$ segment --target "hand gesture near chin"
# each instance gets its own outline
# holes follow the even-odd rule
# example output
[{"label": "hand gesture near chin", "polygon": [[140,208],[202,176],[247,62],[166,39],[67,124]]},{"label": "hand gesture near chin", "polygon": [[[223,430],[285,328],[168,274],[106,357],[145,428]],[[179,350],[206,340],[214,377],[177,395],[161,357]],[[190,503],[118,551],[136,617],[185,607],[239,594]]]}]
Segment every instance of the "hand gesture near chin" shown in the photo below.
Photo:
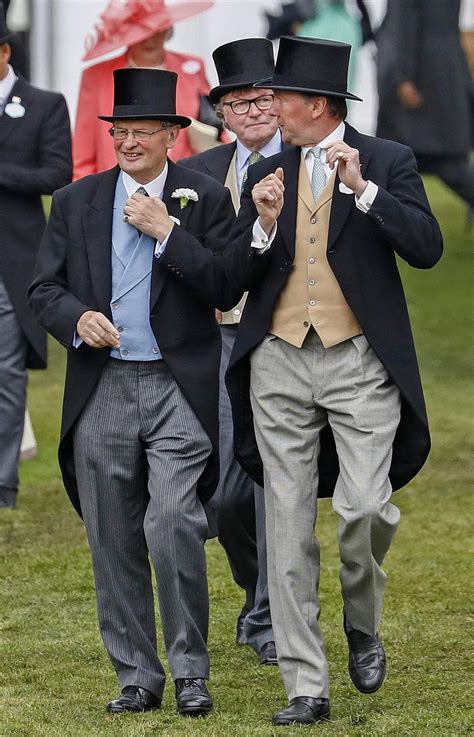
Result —
[{"label": "hand gesture near chin", "polygon": [[253,186],[252,193],[252,199],[258,212],[260,225],[269,236],[281,212],[284,202],[284,173],[282,168],[278,167],[275,172],[268,175]]}]

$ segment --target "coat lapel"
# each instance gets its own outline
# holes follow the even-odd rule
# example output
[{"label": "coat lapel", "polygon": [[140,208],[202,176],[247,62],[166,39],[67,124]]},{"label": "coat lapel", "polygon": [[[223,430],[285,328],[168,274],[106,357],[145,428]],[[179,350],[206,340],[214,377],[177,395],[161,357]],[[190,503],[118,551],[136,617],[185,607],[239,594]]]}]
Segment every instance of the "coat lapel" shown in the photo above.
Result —
[{"label": "coat lapel", "polygon": [[285,151],[285,158],[277,165],[281,165],[284,171],[285,199],[285,204],[278,220],[278,227],[281,232],[281,237],[285,247],[292,259],[294,258],[295,248],[294,237],[296,226],[296,220],[298,193],[298,189],[299,169],[301,157],[301,149],[298,147],[293,147]]},{"label": "coat lapel", "polygon": [[112,287],[111,264],[112,232],[112,220],[116,181],[120,171],[118,167],[105,172],[97,181],[97,186],[91,201],[84,207],[83,226],[93,290],[100,310],[106,315],[110,315],[110,307]]},{"label": "coat lapel", "polygon": [[[343,227],[353,208],[356,207],[354,195],[341,192],[339,188],[340,178],[336,175],[330,218],[328,238],[328,251],[334,248],[334,245]],[[363,177],[367,168],[370,157],[370,153],[365,149],[363,137],[351,126],[346,123],[346,129],[344,139],[348,145],[359,150],[361,166],[361,173]]]}]

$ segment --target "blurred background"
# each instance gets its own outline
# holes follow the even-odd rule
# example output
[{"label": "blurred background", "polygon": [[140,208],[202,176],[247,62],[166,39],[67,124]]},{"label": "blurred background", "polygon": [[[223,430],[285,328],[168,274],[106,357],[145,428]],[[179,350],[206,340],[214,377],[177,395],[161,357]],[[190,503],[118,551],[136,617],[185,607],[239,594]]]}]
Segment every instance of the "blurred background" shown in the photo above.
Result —
[{"label": "blurred background", "polygon": [[[26,75],[34,85],[62,92],[66,96],[72,121],[75,117],[80,78],[83,67],[84,39],[90,33],[107,4],[106,0],[10,0],[7,17],[11,30],[20,32],[24,52]],[[208,81],[214,86],[216,78],[211,56],[212,50],[222,43],[241,37],[266,36],[269,26],[266,13],[277,17],[283,4],[275,0],[215,0],[214,6],[205,12],[178,23],[175,27],[173,37],[167,45],[169,49],[198,55],[204,58]],[[353,87],[353,91],[364,99],[363,104],[355,106],[351,113],[351,122],[363,132],[375,133],[377,102],[375,68],[375,42],[370,40],[359,51]],[[466,43],[472,43],[474,32],[474,0],[462,0],[460,22]],[[364,0],[372,27],[376,31],[385,15],[387,0]],[[169,0],[169,6],[175,3]]]}]

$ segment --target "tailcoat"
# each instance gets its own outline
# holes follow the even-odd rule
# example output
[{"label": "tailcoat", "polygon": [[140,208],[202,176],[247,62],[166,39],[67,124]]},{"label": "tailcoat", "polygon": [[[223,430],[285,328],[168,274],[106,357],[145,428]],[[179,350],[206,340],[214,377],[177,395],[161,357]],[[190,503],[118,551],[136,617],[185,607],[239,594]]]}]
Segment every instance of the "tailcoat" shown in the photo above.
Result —
[{"label": "tailcoat", "polygon": [[[459,20],[460,0],[389,0],[385,18],[376,35],[377,49],[377,76],[379,99],[377,135],[399,141],[412,147],[417,154],[433,155],[466,154],[471,148],[471,106],[474,92],[465,54],[460,43]],[[422,107],[415,109],[409,109],[402,105],[397,94],[398,84],[407,80],[414,83],[423,98]]]},{"label": "tailcoat", "polygon": [[[430,209],[412,151],[403,145],[359,134],[354,128],[346,124],[345,142],[360,151],[362,177],[378,185],[378,195],[367,214],[356,208],[354,196],[341,191],[337,175],[332,202],[327,250],[328,260],[349,305],[358,320],[369,343],[400,391],[402,400],[401,419],[394,444],[390,478],[394,490],[408,483],[423,466],[430,449],[430,438],[427,417],[407,307],[397,263],[397,256],[419,269],[431,268],[442,255],[442,235]],[[233,242],[220,260],[211,261],[206,254],[186,251],[174,244],[165,254],[165,259],[187,277],[192,288],[192,274],[199,274],[199,291],[217,296],[218,271],[226,272],[236,287],[250,290],[238,332],[227,376],[227,384],[233,407],[236,458],[257,483],[263,484],[262,466],[255,439],[249,393],[250,375],[250,354],[270,329],[274,307],[292,269],[295,249],[295,230],[298,194],[297,185],[301,154],[301,148],[291,148],[252,166],[242,197],[242,205],[235,226]],[[252,226],[258,215],[251,198],[252,185],[281,165],[285,175],[284,205],[278,221],[276,236],[269,250],[258,256],[250,246]],[[319,495],[331,495],[338,475],[338,462],[331,430],[327,425],[321,436]]]},{"label": "tailcoat", "polygon": [[[111,321],[111,280],[112,216],[116,181],[121,169],[116,168],[84,178],[55,193],[50,218],[40,249],[35,278],[30,288],[30,303],[40,324],[68,349],[59,459],[66,489],[76,510],[80,512],[72,444],[72,429],[98,381],[110,354],[110,348],[96,349],[83,344],[77,349],[71,347],[78,319],[87,310],[100,311]],[[198,486],[201,501],[205,502],[214,492],[218,476],[218,396],[215,388],[218,384],[221,345],[220,332],[214,317],[214,306],[192,295],[175,267],[163,269],[156,257],[153,262],[150,304],[150,323],[164,360],[212,442],[213,452]],[[172,229],[167,246],[174,243],[184,250],[203,247],[217,252],[224,249],[235,215],[228,190],[205,175],[185,169],[170,162],[163,197],[169,213],[181,222]],[[190,201],[184,209],[180,209],[180,200],[171,196],[176,188],[194,189],[199,201]],[[225,302],[223,309],[230,308],[233,304]]]},{"label": "tailcoat", "polygon": [[[15,99],[13,114],[21,113],[19,117],[13,117],[5,111],[0,117],[0,272],[18,321],[28,343],[27,368],[46,368],[46,333],[36,322],[27,303],[27,289],[32,279],[38,248],[46,222],[40,195],[49,194],[70,182],[72,173],[70,121],[65,101],[62,95],[33,87],[24,79],[18,78],[10,94],[7,105]],[[25,110],[22,116],[20,107]]]}]

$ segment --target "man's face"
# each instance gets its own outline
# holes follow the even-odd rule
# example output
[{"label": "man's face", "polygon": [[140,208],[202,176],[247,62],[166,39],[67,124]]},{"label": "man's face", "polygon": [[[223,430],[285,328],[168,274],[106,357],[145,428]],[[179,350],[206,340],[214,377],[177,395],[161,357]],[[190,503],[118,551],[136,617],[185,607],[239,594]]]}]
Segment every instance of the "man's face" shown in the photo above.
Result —
[{"label": "man's face", "polygon": [[296,92],[275,90],[274,112],[276,113],[282,136],[283,141],[288,144],[299,146],[309,145],[317,141],[315,138],[315,122],[312,113],[311,105],[303,95]]},{"label": "man's face", "polygon": [[0,80],[7,76],[8,70],[8,65],[11,53],[9,44],[5,43],[0,45]]},{"label": "man's face", "polygon": [[266,101],[273,91],[266,89],[248,88],[227,93],[221,100],[223,114],[225,122],[229,129],[235,133],[240,142],[250,150],[260,150],[274,135],[278,128],[278,121],[273,110],[273,106],[265,110],[259,110],[254,101],[250,106],[248,112],[239,115],[233,111],[228,103],[245,100],[257,100],[257,104],[261,100]]},{"label": "man's face", "polygon": [[[126,138],[121,140],[114,136],[114,147],[118,163],[120,168],[141,184],[146,184],[158,176],[162,171],[165,165],[168,150],[174,146],[180,128],[177,124],[169,128],[163,128],[161,120],[115,120],[112,127],[117,131],[128,131]],[[132,135],[131,131],[135,131],[136,138]],[[154,132],[151,136],[145,134]]]}]

